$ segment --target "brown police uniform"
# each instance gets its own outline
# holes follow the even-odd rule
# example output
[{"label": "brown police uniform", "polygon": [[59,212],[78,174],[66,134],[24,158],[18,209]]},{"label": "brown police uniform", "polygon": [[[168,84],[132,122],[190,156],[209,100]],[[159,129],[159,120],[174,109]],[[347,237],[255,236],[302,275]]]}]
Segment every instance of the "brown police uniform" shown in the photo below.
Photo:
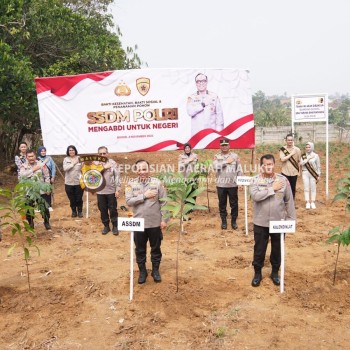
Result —
[{"label": "brown police uniform", "polygon": [[[226,223],[227,211],[227,197],[229,198],[229,202],[231,210],[231,220],[232,226],[237,228],[236,224],[236,220],[238,215],[238,196],[237,192],[238,188],[236,179],[243,174],[239,157],[236,153],[232,152],[228,152],[227,155],[221,152],[215,155],[213,163],[213,167],[216,172],[216,182],[219,204],[219,209],[220,215],[223,225]],[[229,157],[235,158],[233,162],[229,164],[226,162]]]},{"label": "brown police uniform", "polygon": [[[39,181],[45,183],[50,184],[50,174],[48,169],[46,165],[36,160],[34,164],[32,165],[28,162],[23,163],[21,167],[20,166],[19,178],[25,177],[29,179],[37,177]],[[51,229],[49,222],[50,216],[49,208],[45,206],[44,214],[42,214],[44,221],[44,225],[46,229]],[[34,228],[34,217],[27,211],[26,219],[32,228]],[[40,194],[43,199],[48,203],[51,196],[41,191]],[[28,200],[27,204],[32,207],[37,204]],[[41,168],[33,172],[33,168],[37,166],[39,164]]]},{"label": "brown police uniform", "polygon": [[119,192],[121,188],[120,177],[120,172],[116,162],[112,159],[108,159],[108,163],[112,164],[111,168],[105,169],[103,170],[102,175],[104,179],[105,185],[102,190],[98,191],[97,194],[98,210],[99,208],[102,224],[107,228],[104,232],[109,232],[109,222],[111,222],[113,226],[113,234],[118,235],[117,223],[118,221],[117,203],[116,192]]},{"label": "brown police uniform", "polygon": [[[145,269],[147,244],[148,239],[150,241],[151,251],[151,260],[153,268],[158,271],[162,256],[161,249],[161,241],[163,238],[162,232],[160,226],[162,222],[169,221],[163,217],[165,213],[161,210],[165,203],[159,199],[166,197],[166,191],[159,179],[150,176],[146,182],[141,182],[139,178],[130,181],[126,187],[125,192],[126,201],[128,206],[132,207],[133,211],[133,216],[136,218],[144,218],[144,222],[145,228],[144,232],[135,232],[134,236],[136,260],[139,266],[140,271]],[[157,191],[158,193],[155,198],[145,198],[144,194],[148,189]]]},{"label": "brown police uniform", "polygon": [[[269,237],[271,237],[271,249],[270,260],[272,268],[272,272],[277,275],[281,264],[280,237],[280,233],[272,234],[269,233],[269,222],[276,220],[295,220],[296,216],[293,197],[289,182],[282,174],[275,174],[273,178],[264,177],[261,173],[257,176],[253,177],[250,187],[250,192],[254,207],[253,221],[254,223],[254,241],[255,239],[253,265],[256,273],[260,273],[264,263]],[[283,187],[278,192],[273,190],[272,185],[275,180],[279,180],[283,183]]]}]

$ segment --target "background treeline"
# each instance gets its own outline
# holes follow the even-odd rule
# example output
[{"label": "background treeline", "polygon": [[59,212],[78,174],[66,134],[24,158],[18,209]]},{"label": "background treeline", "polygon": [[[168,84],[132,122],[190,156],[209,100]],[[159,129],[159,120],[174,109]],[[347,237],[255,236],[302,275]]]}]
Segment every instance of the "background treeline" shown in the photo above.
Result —
[{"label": "background treeline", "polygon": [[34,80],[36,76],[44,77],[62,75],[72,75],[81,73],[133,68],[139,68],[141,64],[139,57],[132,48],[123,49],[120,40],[121,34],[112,17],[108,12],[108,7],[113,0],[0,0],[0,125],[1,153],[6,160],[12,159],[23,136],[40,134],[40,126]]},{"label": "background treeline", "polygon": [[[261,127],[271,127],[286,126],[291,124],[291,98],[286,96],[286,94],[282,96],[266,96],[263,91],[259,91],[253,95],[253,105],[255,125]],[[329,96],[329,124],[334,124],[341,127],[350,128],[350,99],[348,94],[346,95]]]}]

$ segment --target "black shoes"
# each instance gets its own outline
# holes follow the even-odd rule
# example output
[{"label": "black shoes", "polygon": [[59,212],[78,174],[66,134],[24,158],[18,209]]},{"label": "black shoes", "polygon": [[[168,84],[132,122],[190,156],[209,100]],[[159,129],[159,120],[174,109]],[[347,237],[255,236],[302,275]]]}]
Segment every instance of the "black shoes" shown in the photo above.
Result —
[{"label": "black shoes", "polygon": [[105,235],[109,233],[110,232],[110,228],[109,225],[108,225],[104,226],[104,227],[102,231],[102,235]]},{"label": "black shoes", "polygon": [[144,284],[146,281],[148,275],[147,270],[145,264],[140,264],[139,267],[139,273],[138,284]]},{"label": "black shoes", "polygon": [[227,221],[226,220],[222,220],[221,229],[222,229],[226,230],[227,228]]},{"label": "black shoes", "polygon": [[72,213],[71,217],[73,218],[77,217],[77,212],[76,211],[72,211]]},{"label": "black shoes", "polygon": [[117,226],[115,225],[113,225],[112,232],[112,234],[116,236],[119,235],[119,231]]},{"label": "black shoes", "polygon": [[237,230],[238,228],[238,224],[237,226],[236,220],[232,220],[231,223],[232,229]]},{"label": "black shoes", "polygon": [[45,229],[47,230],[51,230],[51,227],[49,222],[44,222]]},{"label": "black shoes", "polygon": [[[252,286],[254,287],[258,287],[260,284],[262,280],[262,276],[261,272],[255,272],[255,274],[251,283]],[[272,272],[270,276],[271,279],[274,285],[279,286],[280,284],[280,279],[277,272]]]},{"label": "black shoes", "polygon": [[158,283],[161,282],[161,277],[159,271],[159,265],[153,265],[152,267],[152,271],[151,275],[153,278],[154,282]]},{"label": "black shoes", "polygon": [[278,273],[272,273],[270,276],[271,280],[272,280],[274,285],[279,286],[280,284],[280,279],[278,275]]},{"label": "black shoes", "polygon": [[80,210],[78,213],[78,217],[81,218],[83,218],[83,214]]},{"label": "black shoes", "polygon": [[254,287],[258,287],[260,284],[262,280],[262,274],[258,272],[256,272],[252,280],[251,285]]}]

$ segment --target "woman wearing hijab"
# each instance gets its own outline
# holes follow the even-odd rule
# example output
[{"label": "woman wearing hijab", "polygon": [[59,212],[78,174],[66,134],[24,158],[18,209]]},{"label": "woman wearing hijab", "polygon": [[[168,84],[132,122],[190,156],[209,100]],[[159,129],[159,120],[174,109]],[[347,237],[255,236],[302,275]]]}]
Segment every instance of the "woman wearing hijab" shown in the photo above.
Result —
[{"label": "woman wearing hijab", "polygon": [[[321,174],[320,159],[318,155],[314,151],[314,144],[311,142],[307,142],[305,148],[305,152],[306,153],[302,154],[300,163],[302,167],[302,175],[304,187],[304,192],[306,204],[306,209],[316,209],[315,201],[316,199],[316,185],[319,179]],[[310,191],[311,193],[311,204],[310,201]]]},{"label": "woman wearing hijab", "polygon": [[198,156],[193,152],[192,153],[192,148],[190,144],[185,142],[184,147],[184,153],[179,155],[178,163],[179,169],[179,170],[183,175],[186,178],[193,172],[195,171],[195,166],[198,160]]},{"label": "woman wearing hijab", "polygon": [[[56,174],[56,167],[55,163],[51,157],[46,155],[46,149],[43,145],[38,148],[38,160],[45,164],[49,172],[50,178],[50,183],[53,184],[55,180]],[[46,194],[44,199],[45,199],[49,206],[49,211],[53,211],[52,206],[52,193],[48,194]]]},{"label": "woman wearing hijab", "polygon": [[[190,144],[185,142],[184,147],[184,153],[179,155],[178,164],[178,166],[179,172],[183,174],[184,178],[187,178],[191,173],[195,172],[195,166],[198,160],[198,156],[193,151],[192,153],[192,148]],[[191,181],[192,189],[190,193],[194,192],[198,187],[196,180],[194,177]],[[194,200],[196,200],[196,197],[193,197]]]}]

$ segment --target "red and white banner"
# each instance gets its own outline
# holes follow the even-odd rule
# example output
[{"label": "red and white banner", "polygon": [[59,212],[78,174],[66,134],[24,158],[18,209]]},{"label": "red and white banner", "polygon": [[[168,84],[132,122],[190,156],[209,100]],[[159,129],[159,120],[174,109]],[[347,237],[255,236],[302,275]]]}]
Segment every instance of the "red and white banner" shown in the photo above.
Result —
[{"label": "red and white banner", "polygon": [[255,144],[254,129],[254,122],[250,82],[248,71],[237,69],[136,69],[46,78],[36,78],[36,85],[43,140],[49,154],[56,155],[65,154],[68,145],[75,145],[80,153],[95,153],[100,145],[108,147],[110,153],[142,151],[175,150],[181,148],[184,143],[189,142],[195,149],[219,148],[219,139],[224,136],[230,139],[231,148],[253,148]]}]

